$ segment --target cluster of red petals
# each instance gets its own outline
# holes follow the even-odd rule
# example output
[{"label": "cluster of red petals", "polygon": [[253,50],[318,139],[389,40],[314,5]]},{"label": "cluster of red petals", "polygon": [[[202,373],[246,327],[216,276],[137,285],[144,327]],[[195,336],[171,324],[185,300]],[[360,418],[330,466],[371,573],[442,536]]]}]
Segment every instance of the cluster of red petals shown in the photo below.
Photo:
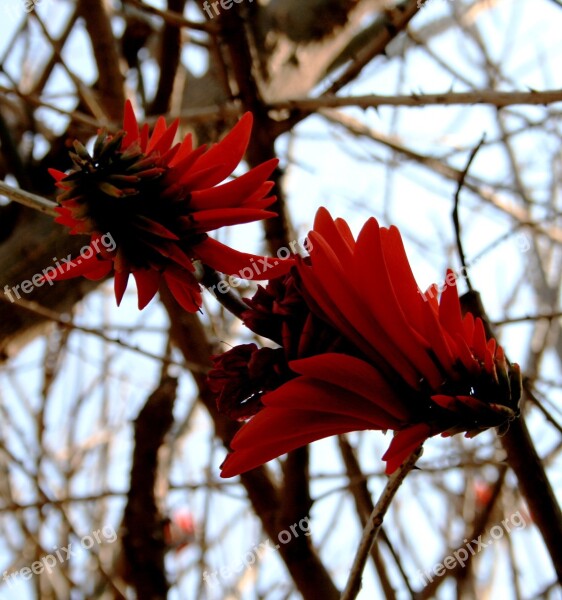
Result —
[{"label": "cluster of red petals", "polygon": [[399,231],[395,227],[381,228],[374,218],[369,219],[355,240],[346,222],[340,219],[333,220],[325,209],[319,209],[310,238],[312,248],[309,259],[299,261],[297,269],[303,296],[313,311],[351,343],[354,352],[319,352],[313,356],[289,361],[288,365],[295,376],[276,389],[262,396],[263,409],[241,428],[232,441],[231,450],[222,467],[222,477],[229,477],[251,469],[310,442],[333,435],[366,429],[392,430],[396,432],[383,458],[387,463],[387,473],[392,473],[412,451],[434,434],[451,435],[461,432],[471,436],[491,427],[503,425],[517,416],[520,391],[520,373],[517,365],[510,365],[494,339],[487,340],[482,321],[468,312],[463,319],[456,284],[447,285],[438,303],[436,285],[422,294],[413,276]]},{"label": "cluster of red petals", "polygon": [[346,341],[341,334],[311,311],[299,288],[297,273],[289,273],[284,276],[269,281],[266,287],[259,286],[253,299],[243,299],[249,308],[242,315],[243,322],[250,330],[277,343],[280,348],[259,348],[254,344],[243,344],[213,358],[214,367],[208,379],[211,390],[217,394],[217,409],[234,420],[246,420],[262,409],[261,397],[298,375],[288,367],[290,361],[316,355],[325,352],[345,351],[352,352],[353,348]]},{"label": "cluster of red petals", "polygon": [[289,370],[281,348],[259,348],[254,344],[243,344],[236,347],[218,357],[213,357],[215,368],[210,372],[208,380],[211,391],[217,394],[217,406],[220,412],[224,413],[234,420],[244,421],[259,412],[263,407],[261,399],[264,393],[277,388],[286,380],[292,376]]},{"label": "cluster of red petals", "polygon": [[[49,277],[53,280],[84,276],[91,279],[99,279],[114,271],[116,301],[120,304],[131,273],[136,280],[141,310],[153,298],[162,282],[166,284],[180,305],[187,311],[196,312],[201,304],[200,287],[196,279],[193,261],[198,260],[222,273],[236,275],[264,257],[237,251],[209,237],[207,232],[229,225],[251,222],[275,216],[274,212],[266,210],[276,199],[269,194],[274,184],[267,180],[277,163],[276,159],[265,162],[234,180],[218,185],[231,175],[242,159],[248,145],[252,124],[252,115],[247,112],[224,139],[208,149],[204,146],[193,148],[191,135],[187,135],[182,142],[173,144],[179,121],[167,126],[163,117],[159,118],[151,135],[147,124],[139,128],[131,103],[126,101],[123,130],[112,136],[100,131],[91,156],[78,141],[71,156],[74,166],[68,174],[54,170],[50,171],[62,192],[59,197],[58,222],[71,228],[71,233],[91,235],[90,251],[72,261],[70,267]],[[293,260],[288,259],[268,268],[267,276],[277,277],[289,270]]]}]

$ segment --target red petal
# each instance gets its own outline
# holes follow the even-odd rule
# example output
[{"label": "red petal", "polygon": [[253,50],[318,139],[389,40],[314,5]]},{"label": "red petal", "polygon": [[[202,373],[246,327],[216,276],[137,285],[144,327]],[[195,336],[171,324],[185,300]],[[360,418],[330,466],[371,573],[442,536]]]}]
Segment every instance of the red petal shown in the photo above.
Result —
[{"label": "red petal", "polygon": [[201,293],[199,285],[192,275],[172,268],[169,268],[164,271],[164,279],[173,296],[184,310],[191,313],[197,312],[202,303]]},{"label": "red petal", "polygon": [[145,240],[145,245],[151,248],[164,257],[176,263],[188,271],[193,271],[195,270],[190,257],[185,254],[177,245],[176,243],[167,241],[159,243],[155,243]]},{"label": "red petal", "polygon": [[462,318],[457,288],[456,281],[452,284],[449,283],[449,278],[454,276],[453,271],[449,268],[445,279],[446,283],[439,303],[439,319],[444,328],[452,335],[457,334],[463,334],[464,330],[462,324]]},{"label": "red petal", "polygon": [[432,284],[428,288],[424,294],[425,299],[429,304],[433,311],[434,310],[437,315],[439,311],[439,307],[438,300],[439,290],[437,284]]},{"label": "red petal", "polygon": [[169,244],[167,248],[168,251],[167,256],[188,271],[192,273],[195,269],[191,260],[177,245],[173,244]]},{"label": "red petal", "polygon": [[239,252],[209,237],[204,241],[192,247],[193,254],[204,263],[222,273],[230,275],[236,275],[243,279],[256,280],[272,279],[285,274],[295,263],[294,258],[280,259],[260,256],[247,253]]},{"label": "red petal", "polygon": [[493,355],[491,351],[487,348],[485,352],[485,359],[484,363],[485,369],[489,374],[493,374],[495,372],[495,368],[493,359]]},{"label": "red petal", "polygon": [[192,166],[198,158],[200,156],[204,153],[206,147],[201,146],[183,158],[179,161],[172,161],[175,165],[166,173],[166,183],[169,185],[175,183],[183,184],[183,179],[187,179],[190,175],[190,170]]},{"label": "red petal", "polygon": [[409,412],[393,389],[377,370],[363,360],[343,354],[333,353],[327,353],[320,355],[309,358],[291,361],[288,366],[297,373],[323,381],[338,386],[365,398],[385,411],[389,416],[399,420],[403,420],[409,417]]},{"label": "red petal", "polygon": [[[220,171],[222,171],[223,166],[221,163],[216,165],[212,165],[204,169],[197,169],[197,165],[196,165],[179,179],[179,183],[183,186],[192,190],[200,189],[209,187],[209,179],[214,179],[214,175]],[[222,181],[223,178],[218,181]]]},{"label": "red petal", "polygon": [[[193,149],[192,136],[191,134],[187,134],[181,143],[177,153],[174,157],[169,163],[169,167],[174,167],[184,159],[188,157],[192,152]],[[204,146],[203,149],[204,152]]]},{"label": "red petal", "polygon": [[117,305],[119,306],[122,300],[124,294],[126,290],[130,274],[129,269],[124,271],[116,271],[114,281],[114,291]]},{"label": "red petal", "polygon": [[[89,246],[94,254],[88,258],[83,258],[79,256],[64,264],[57,268],[55,274],[42,277],[40,281],[47,281],[66,280],[92,273],[94,275],[102,270],[101,263],[108,263],[109,267],[102,267],[107,269],[106,274],[111,270],[112,262],[111,260],[100,259],[99,255],[95,253],[95,249]],[[56,268],[52,267],[53,271]]]},{"label": "red petal", "polygon": [[84,277],[90,280],[94,280],[95,281],[103,278],[111,272],[113,265],[112,261],[108,260],[102,260],[98,262],[98,266],[94,267],[83,274]]},{"label": "red petal", "polygon": [[299,377],[286,383],[276,390],[266,394],[261,398],[266,408],[275,408],[294,411],[294,420],[299,421],[301,411],[315,411],[319,417],[324,414],[330,414],[339,415],[344,418],[351,417],[364,423],[361,429],[395,429],[400,426],[401,422],[390,415],[387,411],[373,403],[363,396],[338,386],[308,377]]},{"label": "red petal", "polygon": [[388,229],[381,229],[381,241],[384,257],[391,283],[396,295],[399,299],[405,316],[410,324],[419,332],[423,334],[424,330],[424,310],[423,306],[426,302],[422,297],[421,293],[411,269],[400,233],[396,227],[392,226]]},{"label": "red petal", "polygon": [[342,237],[339,230],[327,209],[320,207],[317,211],[314,223],[314,231],[319,233],[331,247],[341,263],[347,263],[351,264],[352,260],[352,252],[350,247],[346,241]]},{"label": "red petal", "polygon": [[486,336],[484,327],[481,319],[476,317],[475,322],[475,328],[472,347],[473,352],[477,359],[483,362],[485,361],[486,351],[487,350],[486,343]]},{"label": "red petal", "polygon": [[53,178],[56,182],[59,182],[67,176],[64,172],[58,170],[56,169],[50,168],[49,167],[48,172]]},{"label": "red petal", "polygon": [[340,218],[336,218],[335,221],[336,226],[342,238],[347,244],[352,251],[355,249],[356,243],[352,233],[349,226],[345,220]]},{"label": "red petal", "polygon": [[[193,192],[190,206],[192,210],[200,210],[214,208],[229,208],[240,206],[243,202],[246,207],[248,203],[247,198],[261,187],[278,164],[278,159],[272,159],[256,167],[245,174],[225,184],[215,187],[202,190],[198,190]],[[273,184],[267,187],[263,189],[262,199],[268,193]]]},{"label": "red petal", "polygon": [[454,396],[442,395],[433,395],[430,399],[441,407],[447,410],[454,411],[458,411],[458,402]]},{"label": "red petal", "polygon": [[464,337],[468,345],[471,346],[473,342],[475,325],[474,321],[474,317],[471,312],[467,312],[463,319],[463,329]]},{"label": "red petal", "polygon": [[[383,251],[380,228],[376,219],[370,218],[363,227],[358,237],[353,268],[354,282],[357,293],[363,293],[374,317],[388,336],[395,344],[413,367],[428,380],[432,387],[437,388],[442,381],[442,376],[429,354],[429,345],[425,339],[408,324],[401,305],[401,299],[397,295],[391,282]],[[370,273],[368,277],[364,277],[366,273]]]},{"label": "red petal", "polygon": [[149,139],[148,144],[145,151],[146,154],[150,154],[161,137],[167,130],[166,126],[166,122],[163,116],[159,116],[156,122],[155,126]]},{"label": "red petal", "polygon": [[389,447],[381,459],[387,462],[386,473],[390,475],[402,464],[407,457],[431,435],[431,428],[426,424],[420,423],[399,431],[393,438]]},{"label": "red petal", "polygon": [[148,144],[149,136],[149,127],[147,123],[144,123],[141,129],[140,130],[140,146],[143,153],[146,153],[146,149]]},{"label": "red petal", "polygon": [[124,113],[124,127],[126,134],[121,143],[121,149],[124,150],[130,146],[133,143],[139,139],[139,129],[138,125],[131,102],[128,99],[125,104]]},{"label": "red petal", "polygon": [[213,172],[209,172],[209,176],[198,183],[201,188],[216,185],[228,177],[235,169],[243,158],[245,152],[249,141],[253,119],[251,113],[247,112],[224,139],[210,148],[196,163],[195,168],[199,171],[214,165],[219,165],[220,169]]},{"label": "red petal", "polygon": [[221,477],[230,477],[250,470],[290,451],[317,440],[330,436],[369,428],[368,423],[353,418],[330,414],[320,414],[316,411],[300,411],[296,421],[294,411],[287,411],[283,409],[267,408],[261,411],[242,427],[232,440],[231,446],[235,451],[228,455],[221,468]]},{"label": "red petal", "polygon": [[138,307],[140,311],[150,302],[157,292],[160,284],[161,276],[160,272],[152,269],[140,269],[132,272],[136,281],[138,297]]},{"label": "red petal", "polygon": [[460,359],[463,364],[471,373],[476,374],[480,371],[479,363],[476,360],[473,353],[467,344],[465,340],[461,335],[457,335],[455,339],[456,345],[456,356]]},{"label": "red petal", "polygon": [[[55,218],[55,222],[62,225],[73,228],[77,223],[76,219],[72,216],[72,212],[71,214],[70,211],[66,214],[61,214],[60,216]],[[60,209],[55,209],[55,211],[59,210]]]},{"label": "red petal", "polygon": [[[349,265],[342,265],[333,250],[323,237],[313,231],[308,235],[314,247],[311,252],[312,270],[321,284],[326,300],[319,299],[320,289],[313,290],[314,286],[307,282],[310,278],[306,269],[301,270],[302,279],[308,292],[314,297],[316,301],[325,305],[331,302],[336,306],[338,314],[342,316],[344,321],[351,324],[356,333],[353,337],[353,341],[360,335],[366,342],[359,346],[364,350],[366,346],[367,355],[378,361],[383,355],[386,360],[412,387],[416,388],[419,384],[420,375],[409,362],[395,342],[384,330],[381,323],[375,318],[365,301],[365,290],[358,290],[349,284]],[[342,332],[347,335],[344,331],[349,330],[349,324]],[[373,349],[379,356],[373,356]],[[368,280],[363,279],[366,286]]]},{"label": "red petal", "polygon": [[196,232],[206,232],[214,230],[224,226],[247,223],[261,220],[269,218],[276,217],[276,213],[257,208],[220,208],[209,210],[200,210],[193,214],[193,219]]},{"label": "red petal", "polygon": [[444,330],[439,322],[437,313],[431,307],[429,303],[422,298],[423,327],[422,332],[430,345],[435,355],[446,372],[450,372],[457,357],[455,355],[456,345],[453,337]]},{"label": "red petal", "polygon": [[179,119],[176,119],[161,135],[159,139],[155,140],[153,134],[153,145],[148,147],[147,153],[153,152],[157,152],[162,155],[168,151],[171,147],[175,136],[177,132],[179,124]]}]

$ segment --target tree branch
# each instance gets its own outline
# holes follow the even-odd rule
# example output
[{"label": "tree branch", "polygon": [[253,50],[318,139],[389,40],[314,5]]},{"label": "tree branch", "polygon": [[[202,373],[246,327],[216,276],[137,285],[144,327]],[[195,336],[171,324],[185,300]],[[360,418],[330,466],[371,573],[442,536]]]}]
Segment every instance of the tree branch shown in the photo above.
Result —
[{"label": "tree branch", "polygon": [[[533,517],[534,521],[539,529],[552,560],[559,581],[562,585],[562,512],[530,435],[523,416],[511,423],[507,433],[500,438],[507,455],[507,461],[517,477],[522,491]],[[461,296],[461,303],[463,310],[468,311],[482,319],[488,338],[494,337],[479,294],[473,291]]]},{"label": "tree branch", "polygon": [[131,483],[123,519],[124,532],[122,541],[126,563],[126,578],[136,589],[137,597],[155,600],[166,599],[169,585],[166,578],[164,560],[166,545],[164,538],[164,520],[157,507],[155,496],[155,487],[157,476],[158,452],[168,431],[173,423],[173,409],[176,397],[177,379],[164,375],[158,387],[150,396],[135,421],[135,444],[131,474]]},{"label": "tree branch", "polygon": [[397,491],[407,475],[414,467],[422,452],[422,448],[419,446],[390,478],[374,509],[364,530],[362,538],[350,572],[346,586],[341,596],[341,600],[354,600],[357,596],[360,590],[363,571],[372,546],[381,528],[384,518]]},{"label": "tree branch", "polygon": [[80,4],[81,13],[85,20],[86,26],[92,45],[98,71],[98,80],[97,85],[101,103],[109,120],[120,121],[123,113],[125,99],[123,86],[124,78],[120,68],[120,58],[115,38],[112,30],[110,18],[102,0],[82,0]]},{"label": "tree branch", "polygon": [[18,203],[53,217],[57,217],[58,213],[54,210],[57,206],[57,204],[38,195],[16,188],[14,188],[0,181],[0,196],[4,196]]},{"label": "tree branch", "polygon": [[306,97],[296,98],[271,103],[267,106],[272,110],[296,110],[308,113],[312,113],[323,108],[354,107],[365,108],[374,108],[382,106],[412,107],[466,105],[489,105],[498,108],[516,105],[548,105],[562,101],[562,89],[538,91],[512,91],[480,90],[465,92],[454,92],[419,94],[413,93],[405,95],[387,95],[339,96],[328,94],[315,98]]}]

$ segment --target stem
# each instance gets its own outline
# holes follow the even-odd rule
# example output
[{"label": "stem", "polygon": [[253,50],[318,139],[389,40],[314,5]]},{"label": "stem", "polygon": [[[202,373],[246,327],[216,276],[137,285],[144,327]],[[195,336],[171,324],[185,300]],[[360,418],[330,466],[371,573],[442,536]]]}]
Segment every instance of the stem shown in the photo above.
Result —
[{"label": "stem", "polygon": [[[560,583],[562,583],[562,512],[547,476],[542,462],[537,453],[522,414],[521,417],[510,423],[509,431],[500,439],[507,454],[507,462],[517,477],[520,487],[549,553]],[[483,306],[480,295],[472,290],[461,297],[461,305],[464,312],[469,311],[483,320],[487,338],[494,337],[491,327]]]},{"label": "stem", "polygon": [[0,195],[4,196],[18,203],[53,217],[57,217],[58,213],[54,210],[57,206],[57,204],[40,196],[25,191],[17,188],[14,188],[0,181]]},{"label": "stem", "polygon": [[366,562],[374,542],[381,528],[385,515],[389,508],[392,500],[407,475],[414,467],[422,452],[421,446],[412,453],[395,473],[391,476],[374,508],[364,529],[361,541],[354,560],[346,586],[341,596],[340,600],[354,600],[360,591],[362,575]]},{"label": "stem", "polygon": [[479,150],[484,143],[485,137],[483,137],[478,144],[472,151],[470,155],[465,168],[460,177],[454,199],[454,207],[452,215],[456,236],[457,248],[462,266],[464,269],[466,282],[469,290],[474,290],[469,277],[462,241],[461,228],[459,217],[460,194],[463,187],[471,165]]},{"label": "stem", "polygon": [[520,418],[511,423],[508,431],[501,439],[503,446],[507,453],[507,462],[516,475],[534,522],[540,531],[553,563],[559,581],[562,585],[562,513],[541,461],[537,453],[522,415]]},{"label": "stem", "polygon": [[199,282],[210,291],[224,308],[237,317],[242,320],[242,314],[249,308],[238,295],[233,292],[229,285],[223,294],[217,287],[223,281],[218,272],[207,265],[203,265],[204,272]]}]

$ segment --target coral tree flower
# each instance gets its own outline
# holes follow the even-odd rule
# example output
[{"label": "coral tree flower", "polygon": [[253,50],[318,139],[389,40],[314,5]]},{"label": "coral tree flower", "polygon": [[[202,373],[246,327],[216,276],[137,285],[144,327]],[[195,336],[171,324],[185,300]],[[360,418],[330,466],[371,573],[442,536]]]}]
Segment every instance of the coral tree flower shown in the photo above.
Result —
[{"label": "coral tree flower", "polygon": [[[399,232],[395,227],[381,228],[374,218],[368,220],[355,241],[345,221],[332,219],[327,210],[320,208],[309,237],[313,246],[309,258],[300,260],[294,273],[302,299],[315,317],[338,343],[336,348],[320,349],[318,345],[305,357],[289,353],[287,367],[290,373],[278,387],[261,395],[261,409],[240,429],[231,442],[231,451],[222,466],[222,477],[229,477],[251,469],[283,454],[321,438],[358,430],[392,430],[396,432],[384,457],[387,474],[395,471],[411,452],[428,438],[437,434],[447,436],[462,432],[471,437],[491,427],[504,426],[518,415],[521,379],[518,365],[508,363],[502,348],[492,339],[487,340],[482,320],[469,313],[462,317],[454,274],[448,275],[447,284],[438,302],[434,285],[424,294],[416,285]],[[252,327],[265,321],[263,313],[268,304],[254,302],[244,321]],[[274,339],[286,349],[286,339],[299,337],[289,322],[284,321],[285,337]],[[277,281],[276,286],[285,286],[291,275]],[[220,376],[222,364],[220,356],[214,360]]]},{"label": "coral tree flower", "polygon": [[[247,112],[224,139],[208,149],[204,146],[193,149],[191,135],[187,135],[181,143],[173,144],[179,120],[167,127],[163,117],[159,118],[151,135],[147,123],[140,129],[130,103],[126,102],[123,129],[113,136],[104,131],[99,133],[91,156],[83,145],[76,141],[71,156],[74,166],[68,174],[55,170],[49,170],[62,192],[59,196],[56,221],[71,228],[71,233],[91,235],[90,251],[48,278],[52,280],[84,276],[91,279],[100,279],[115,270],[115,298],[120,304],[131,273],[136,280],[140,310],[152,299],[163,280],[183,309],[196,312],[201,304],[200,287],[194,275],[193,260],[199,260],[224,274],[251,273],[250,263],[263,258],[231,249],[208,236],[207,232],[229,225],[245,223],[276,216],[266,208],[276,200],[270,193],[274,183],[267,180],[277,163],[276,159],[265,162],[232,181],[218,185],[231,175],[246,151],[252,126],[252,115]],[[278,276],[290,269],[293,259],[271,263],[265,277]],[[114,241],[113,248],[102,242],[107,239]]]}]

